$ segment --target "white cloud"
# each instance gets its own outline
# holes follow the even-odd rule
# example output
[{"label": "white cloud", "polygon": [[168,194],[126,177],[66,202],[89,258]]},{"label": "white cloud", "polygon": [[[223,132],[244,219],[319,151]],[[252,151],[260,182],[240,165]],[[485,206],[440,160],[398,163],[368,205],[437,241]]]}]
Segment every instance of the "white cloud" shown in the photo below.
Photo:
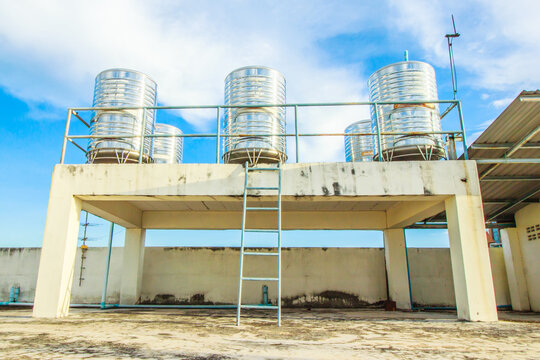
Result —
[{"label": "white cloud", "polygon": [[[94,77],[101,70],[112,67],[134,68],[148,74],[159,83],[159,100],[165,104],[214,104],[223,102],[223,81],[228,72],[240,66],[258,64],[274,67],[286,75],[289,102],[367,100],[366,82],[363,65],[351,66],[325,61],[327,54],[318,45],[318,41],[342,34],[362,33],[365,29],[382,29],[416,39],[426,53],[415,58],[423,58],[440,67],[447,66],[447,52],[444,34],[451,31],[450,14],[455,13],[458,29],[463,35],[456,43],[456,58],[462,86],[480,89],[492,98],[503,98],[523,88],[537,88],[540,70],[536,63],[540,55],[540,33],[535,22],[540,6],[538,1],[477,1],[458,4],[431,0],[388,1],[376,6],[365,2],[299,1],[165,1],[145,2],[130,0],[80,2],[64,0],[41,2],[20,0],[0,2],[0,86],[36,107],[61,109],[60,120],[64,117],[63,110],[69,106],[91,105]],[[318,111],[303,109],[300,114],[300,130],[306,132],[340,132],[350,123],[368,116],[368,108]],[[343,159],[343,138],[311,138],[302,140],[301,160],[320,160]],[[214,122],[214,112],[183,112],[186,119],[202,131],[208,130]],[[493,90],[506,92],[492,97]],[[294,157],[293,149],[289,148],[289,157]],[[288,117],[290,131],[293,119]]]},{"label": "white cloud", "polygon": [[497,108],[502,108],[507,106],[513,101],[515,97],[505,97],[507,98],[498,99],[491,102],[492,105]]},{"label": "white cloud", "polygon": [[[183,2],[167,1],[151,2],[98,0],[90,2],[56,1],[41,4],[29,1],[5,2],[0,3],[0,52],[7,55],[0,60],[0,85],[16,96],[29,102],[50,104],[59,108],[91,104],[94,76],[103,69],[113,67],[133,68],[145,72],[158,82],[159,100],[166,104],[215,104],[223,102],[223,81],[228,72],[240,66],[259,64],[274,67],[287,75],[288,102],[367,100],[363,76],[352,68],[319,64],[320,52],[316,45],[317,40],[345,32],[356,31],[369,13],[357,4],[339,4],[320,1],[302,1],[293,3],[223,1]],[[312,113],[300,118],[302,131],[315,131],[319,129],[342,131],[347,124],[356,120],[357,112],[337,111],[330,117]],[[199,129],[206,130],[214,123],[214,111],[183,112],[184,117]],[[342,140],[332,139],[329,151],[320,151],[321,146],[314,146],[310,154],[319,154],[319,160],[330,159],[342,151]],[[307,143],[314,144],[322,141],[310,139]]]},{"label": "white cloud", "polygon": [[539,87],[540,69],[538,62],[540,55],[540,31],[537,24],[537,18],[540,11],[540,2],[536,0],[479,0],[463,2],[456,2],[424,0],[412,0],[406,1],[390,0],[394,10],[399,14],[396,26],[400,31],[411,34],[417,39],[426,53],[426,58],[441,67],[448,67],[447,43],[442,34],[452,32],[450,15],[455,14],[457,30],[462,36],[454,41],[455,58],[459,74],[469,76],[461,76],[461,84],[477,90],[498,91],[514,93],[524,89],[535,89]]}]

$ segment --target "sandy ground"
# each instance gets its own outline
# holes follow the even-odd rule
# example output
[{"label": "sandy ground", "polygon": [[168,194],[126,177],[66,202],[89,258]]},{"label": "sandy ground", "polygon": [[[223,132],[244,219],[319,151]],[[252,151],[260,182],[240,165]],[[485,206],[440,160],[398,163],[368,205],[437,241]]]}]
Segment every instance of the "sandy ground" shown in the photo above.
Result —
[{"label": "sandy ground", "polygon": [[241,327],[235,327],[235,312],[231,310],[107,310],[72,309],[70,317],[59,320],[32,319],[30,309],[0,308],[0,359],[11,359],[189,359],[349,359],[353,358],[372,359],[388,358],[395,359],[540,359],[540,314],[501,312],[500,316],[503,320],[496,323],[472,323],[455,321],[455,313],[413,312],[386,312],[378,310],[284,310],[282,328],[275,327],[272,314],[246,313]]}]

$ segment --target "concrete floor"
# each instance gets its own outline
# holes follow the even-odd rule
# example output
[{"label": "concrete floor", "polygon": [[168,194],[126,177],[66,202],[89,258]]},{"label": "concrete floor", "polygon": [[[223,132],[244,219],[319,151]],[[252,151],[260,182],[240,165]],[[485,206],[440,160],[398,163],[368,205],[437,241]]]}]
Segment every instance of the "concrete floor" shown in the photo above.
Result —
[{"label": "concrete floor", "polygon": [[112,310],[72,309],[69,318],[53,320],[32,318],[30,308],[2,308],[0,312],[0,358],[27,359],[78,359],[85,358],[116,359],[120,358],[151,359],[302,359],[397,358],[404,359],[428,358],[433,359],[498,359],[502,358],[523,359],[536,359],[540,357],[540,314],[529,313],[499,312],[501,321],[492,323],[457,322],[454,312],[387,312],[379,310],[341,310],[323,309],[305,310],[284,309],[282,328],[275,327],[272,314],[252,313],[243,317],[243,326],[235,327],[234,310]]}]

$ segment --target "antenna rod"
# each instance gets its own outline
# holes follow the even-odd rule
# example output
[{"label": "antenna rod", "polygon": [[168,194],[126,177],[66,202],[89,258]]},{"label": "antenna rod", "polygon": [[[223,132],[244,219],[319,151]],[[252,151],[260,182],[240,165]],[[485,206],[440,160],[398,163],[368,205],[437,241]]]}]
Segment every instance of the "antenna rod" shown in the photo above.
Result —
[{"label": "antenna rod", "polygon": [[457,76],[455,68],[454,56],[453,51],[453,45],[452,43],[454,38],[460,37],[460,35],[456,30],[455,22],[453,14],[452,13],[451,19],[452,17],[452,21],[454,33],[452,34],[445,34],[446,39],[447,37],[449,54],[450,64],[451,75],[452,81],[453,95],[453,99],[456,100],[457,98]]},{"label": "antenna rod", "polygon": [[404,59],[405,61],[409,61],[409,57],[408,50],[405,50],[404,53]]}]

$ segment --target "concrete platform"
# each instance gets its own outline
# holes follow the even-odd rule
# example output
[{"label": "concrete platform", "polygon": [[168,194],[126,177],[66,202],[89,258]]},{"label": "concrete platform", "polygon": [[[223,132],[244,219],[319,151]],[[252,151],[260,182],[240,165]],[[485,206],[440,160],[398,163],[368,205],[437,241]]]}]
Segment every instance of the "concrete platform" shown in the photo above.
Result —
[{"label": "concrete platform", "polygon": [[[365,229],[384,230],[389,274],[388,283],[396,302],[405,306],[410,303],[408,290],[402,286],[406,264],[404,260],[402,228],[445,210],[447,214],[458,317],[465,320],[491,321],[497,318],[476,164],[472,161],[413,161],[407,162],[333,163],[312,163],[284,164],[282,179],[282,229]],[[241,217],[244,171],[242,165],[224,164],[135,164],[113,165],[57,165],[54,170],[36,293],[34,315],[42,317],[66,316],[69,308],[69,296],[74,263],[80,213],[82,209],[126,227],[126,251],[133,255],[124,265],[122,282],[129,282],[126,288],[136,292],[125,297],[136,299],[140,281],[145,229],[241,229]],[[277,215],[269,212],[257,212],[249,216],[246,226],[250,228],[276,228]],[[274,172],[251,172],[247,186],[277,186],[277,176]],[[269,206],[275,198],[262,191],[254,191],[247,206]]]},{"label": "concrete platform", "polygon": [[282,359],[482,359],[535,359],[540,357],[540,345],[538,338],[540,315],[500,312],[505,321],[494,323],[471,323],[456,321],[455,312],[387,312],[379,310],[347,310],[329,309],[308,311],[304,310],[284,309],[282,328],[276,328],[274,314],[257,313],[245,318],[241,327],[234,326],[235,310],[108,310],[74,309],[71,317],[60,320],[32,319],[29,309],[0,309],[0,358],[84,358],[88,357],[104,359],[248,359],[259,358]]},{"label": "concrete platform", "polygon": [[[479,195],[475,163],[462,161],[438,161],[434,162],[311,163],[287,164],[283,165],[283,229],[372,229],[401,228],[444,210],[444,200],[457,195]],[[138,165],[126,164],[122,165],[56,165],[54,172],[53,185],[81,200],[83,209],[127,228],[168,229],[237,229],[241,227],[242,198],[244,182],[244,171],[242,165],[208,164],[193,164],[171,165],[164,164]],[[266,172],[251,174],[249,186],[276,186],[276,174]],[[273,198],[264,191],[252,191],[253,197],[249,200],[261,206],[274,205]],[[254,213],[254,226],[274,227],[272,213]]]}]

